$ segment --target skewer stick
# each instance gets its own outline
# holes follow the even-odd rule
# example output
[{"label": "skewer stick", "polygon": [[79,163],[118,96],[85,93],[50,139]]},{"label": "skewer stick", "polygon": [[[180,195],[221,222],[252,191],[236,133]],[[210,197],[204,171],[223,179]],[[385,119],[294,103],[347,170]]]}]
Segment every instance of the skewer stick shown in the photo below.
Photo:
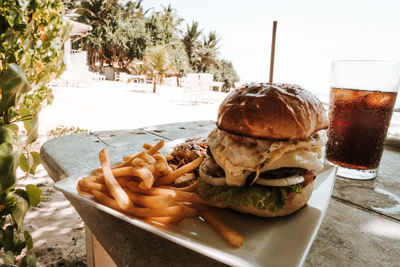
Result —
[{"label": "skewer stick", "polygon": [[273,83],[273,79],[274,63],[275,49],[276,33],[277,25],[277,21],[273,21],[273,28],[272,39],[271,50],[270,65],[269,82],[271,84]]}]

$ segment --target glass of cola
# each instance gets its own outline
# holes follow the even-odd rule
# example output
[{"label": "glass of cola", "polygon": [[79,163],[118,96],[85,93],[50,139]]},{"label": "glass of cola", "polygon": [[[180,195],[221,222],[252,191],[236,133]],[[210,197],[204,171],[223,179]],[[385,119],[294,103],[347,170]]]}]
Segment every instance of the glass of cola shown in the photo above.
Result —
[{"label": "glass of cola", "polygon": [[338,175],[343,177],[363,180],[375,178],[377,173],[384,147],[385,140],[393,111],[400,83],[400,62],[394,61],[333,61],[332,74],[329,109],[329,116],[330,122],[328,132],[328,139],[326,147],[326,161],[338,167]]}]

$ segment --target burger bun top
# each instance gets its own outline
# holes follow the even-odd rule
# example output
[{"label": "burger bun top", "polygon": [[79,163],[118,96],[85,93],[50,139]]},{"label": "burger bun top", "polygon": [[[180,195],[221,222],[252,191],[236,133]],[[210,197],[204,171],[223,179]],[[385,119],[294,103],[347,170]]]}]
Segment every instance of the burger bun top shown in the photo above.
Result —
[{"label": "burger bun top", "polygon": [[218,113],[217,124],[218,128],[234,134],[258,138],[285,140],[291,140],[306,139],[315,132],[328,127],[328,120],[325,109],[319,99],[310,92],[297,85],[287,84],[252,83],[250,84],[245,84],[229,94],[220,105]]}]

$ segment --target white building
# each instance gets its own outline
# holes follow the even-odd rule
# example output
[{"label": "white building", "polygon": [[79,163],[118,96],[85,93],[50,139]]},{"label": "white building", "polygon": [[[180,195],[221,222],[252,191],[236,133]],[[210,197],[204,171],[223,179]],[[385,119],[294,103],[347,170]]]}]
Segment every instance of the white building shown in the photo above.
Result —
[{"label": "white building", "polygon": [[87,52],[79,50],[72,50],[72,43],[88,35],[92,29],[92,27],[88,25],[74,21],[68,19],[68,23],[73,27],[70,33],[70,39],[64,43],[64,55],[65,71],[56,82],[57,85],[64,86],[71,86],[78,87],[87,86],[92,80],[93,74],[89,71],[89,67],[87,63]]}]

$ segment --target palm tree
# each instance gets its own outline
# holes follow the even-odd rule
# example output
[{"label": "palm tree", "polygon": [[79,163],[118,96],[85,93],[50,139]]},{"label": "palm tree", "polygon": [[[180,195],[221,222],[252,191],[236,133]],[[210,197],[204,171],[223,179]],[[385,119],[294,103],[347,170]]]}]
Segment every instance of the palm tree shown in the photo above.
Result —
[{"label": "palm tree", "polygon": [[115,8],[120,9],[121,7],[118,2],[118,0],[81,0],[79,5],[74,12],[80,15],[79,20],[84,23],[91,25],[93,28],[104,25],[104,20],[108,18],[111,14],[115,14]]},{"label": "palm tree", "polygon": [[217,49],[218,49],[217,45],[220,40],[220,38],[219,40],[215,31],[211,32],[209,32],[208,39],[206,36],[204,39],[204,44],[202,44],[206,47]]},{"label": "palm tree", "polygon": [[176,72],[176,70],[170,61],[167,46],[157,46],[152,48],[151,48],[146,51],[144,57],[144,65],[148,72],[152,76],[153,84],[153,91],[155,94],[156,90],[157,84],[162,82],[166,75],[174,75]]},{"label": "palm tree", "polygon": [[214,69],[218,67],[218,47],[217,47],[219,40],[217,36],[216,32],[211,32],[207,35],[209,36],[204,37],[203,44],[197,50],[197,54],[199,58],[199,59],[194,67],[198,72],[210,72],[213,67]]},{"label": "palm tree", "polygon": [[202,30],[199,30],[198,23],[199,22],[192,21],[192,25],[191,26],[187,25],[187,28],[185,33],[184,34],[182,41],[184,44],[185,48],[189,61],[190,66],[193,67],[195,64],[197,59],[196,58],[196,51],[200,44],[199,39],[202,33]]}]

